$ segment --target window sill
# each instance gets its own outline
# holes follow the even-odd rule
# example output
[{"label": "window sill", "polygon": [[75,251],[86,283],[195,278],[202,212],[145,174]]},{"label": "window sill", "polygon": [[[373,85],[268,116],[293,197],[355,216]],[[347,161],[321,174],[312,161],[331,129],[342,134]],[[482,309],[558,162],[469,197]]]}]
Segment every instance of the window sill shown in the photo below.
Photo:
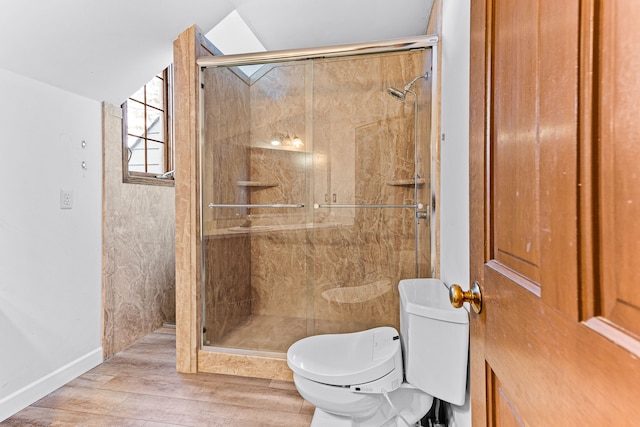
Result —
[{"label": "window sill", "polygon": [[175,181],[172,177],[168,178],[158,178],[154,175],[146,174],[132,174],[123,177],[123,183],[145,185],[172,187],[176,186],[175,185]]}]

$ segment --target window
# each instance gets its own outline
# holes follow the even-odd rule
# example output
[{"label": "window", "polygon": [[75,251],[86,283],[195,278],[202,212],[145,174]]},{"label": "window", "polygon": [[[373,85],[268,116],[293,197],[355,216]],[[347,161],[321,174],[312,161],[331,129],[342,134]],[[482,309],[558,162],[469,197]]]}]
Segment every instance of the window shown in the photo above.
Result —
[{"label": "window", "polygon": [[171,118],[170,112],[171,100],[171,75],[169,67],[153,78],[135,93],[122,105],[123,113],[123,182],[159,185],[173,185]]},{"label": "window", "polygon": [[[234,9],[212,29],[204,36],[213,43],[224,55],[257,52],[265,52],[266,48],[262,44],[238,12]],[[254,65],[245,65],[237,67],[249,78],[265,64],[256,64]]]}]

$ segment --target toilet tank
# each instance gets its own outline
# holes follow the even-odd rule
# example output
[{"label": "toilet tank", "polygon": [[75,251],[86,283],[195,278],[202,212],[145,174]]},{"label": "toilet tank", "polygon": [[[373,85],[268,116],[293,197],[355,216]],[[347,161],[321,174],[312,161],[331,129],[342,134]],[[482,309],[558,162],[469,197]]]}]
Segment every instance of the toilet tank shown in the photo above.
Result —
[{"label": "toilet tank", "polygon": [[452,307],[449,301],[448,287],[439,279],[408,279],[400,281],[399,286],[401,308],[400,313],[400,324],[405,373],[407,382],[437,398],[456,405],[464,405],[467,379],[469,336],[469,314],[465,308],[456,309]]}]

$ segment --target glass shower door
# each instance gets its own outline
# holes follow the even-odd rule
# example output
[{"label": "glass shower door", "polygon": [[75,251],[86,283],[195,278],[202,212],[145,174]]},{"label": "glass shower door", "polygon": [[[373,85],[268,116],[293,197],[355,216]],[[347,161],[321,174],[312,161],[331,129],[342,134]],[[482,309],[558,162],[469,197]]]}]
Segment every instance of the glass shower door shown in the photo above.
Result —
[{"label": "glass shower door", "polygon": [[249,77],[236,67],[212,67],[203,69],[204,96],[201,159],[203,221],[203,344],[207,346],[282,355],[293,342],[307,335],[353,331],[384,325],[399,327],[399,298],[397,286],[400,279],[429,275],[429,223],[416,215],[428,209],[429,187],[430,80],[422,79],[412,88],[415,96],[400,100],[388,95],[387,87],[402,87],[416,76],[426,75],[430,68],[430,49],[413,51],[268,64]]},{"label": "glass shower door", "polygon": [[205,345],[272,352],[284,352],[292,342],[306,335],[307,217],[308,206],[307,183],[308,148],[305,140],[307,121],[305,109],[306,65],[298,63],[265,66],[253,76],[246,76],[241,69],[233,67],[210,68],[203,71],[205,96],[202,168],[203,172],[202,193],[205,215],[203,219],[204,241],[204,299],[203,316]]},{"label": "glass shower door", "polygon": [[427,239],[421,246],[419,237],[428,238],[428,224],[422,219],[419,224],[415,214],[427,210],[429,165],[430,80],[421,81],[417,91],[423,98],[409,97],[403,102],[389,95],[386,88],[405,84],[417,75],[425,75],[430,67],[429,52],[419,51],[390,54],[316,60],[314,66],[313,110],[314,114],[314,157],[323,161],[314,163],[314,232],[312,236],[314,279],[312,293],[314,322],[310,334],[356,331],[382,325],[399,326],[399,298],[397,286],[400,279],[428,275],[429,244]]}]

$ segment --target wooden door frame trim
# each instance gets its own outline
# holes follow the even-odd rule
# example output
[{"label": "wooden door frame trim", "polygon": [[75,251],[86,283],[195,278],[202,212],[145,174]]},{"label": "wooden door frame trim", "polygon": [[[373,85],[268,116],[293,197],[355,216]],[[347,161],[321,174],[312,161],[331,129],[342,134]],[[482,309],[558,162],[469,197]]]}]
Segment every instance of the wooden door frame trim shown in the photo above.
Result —
[{"label": "wooden door frame trim", "polygon": [[[484,245],[487,228],[486,220],[489,207],[485,202],[488,190],[485,185],[488,162],[486,158],[485,145],[489,138],[490,109],[485,107],[490,100],[490,52],[489,48],[492,34],[491,22],[487,22],[490,12],[490,4],[485,0],[476,0],[471,2],[470,35],[470,109],[469,113],[470,121],[469,173],[470,195],[470,266],[471,275],[468,283],[478,282],[483,289],[484,281],[484,261],[488,259],[488,248]],[[470,359],[470,394],[473,426],[487,426],[487,421],[487,367],[484,362],[485,356],[484,342],[485,338],[485,310],[479,315],[473,314],[470,331],[470,350],[474,357]]]},{"label": "wooden door frame trim", "polygon": [[578,104],[578,136],[579,140],[578,177],[580,187],[578,195],[578,228],[579,262],[578,317],[583,321],[597,315],[599,300],[595,296],[601,292],[597,289],[597,269],[598,227],[596,211],[599,202],[597,196],[598,187],[594,179],[598,175],[597,146],[598,125],[596,120],[598,99],[596,84],[599,78],[596,54],[598,45],[597,20],[597,0],[584,0],[581,4],[580,16],[579,59],[578,91],[579,95]]}]

